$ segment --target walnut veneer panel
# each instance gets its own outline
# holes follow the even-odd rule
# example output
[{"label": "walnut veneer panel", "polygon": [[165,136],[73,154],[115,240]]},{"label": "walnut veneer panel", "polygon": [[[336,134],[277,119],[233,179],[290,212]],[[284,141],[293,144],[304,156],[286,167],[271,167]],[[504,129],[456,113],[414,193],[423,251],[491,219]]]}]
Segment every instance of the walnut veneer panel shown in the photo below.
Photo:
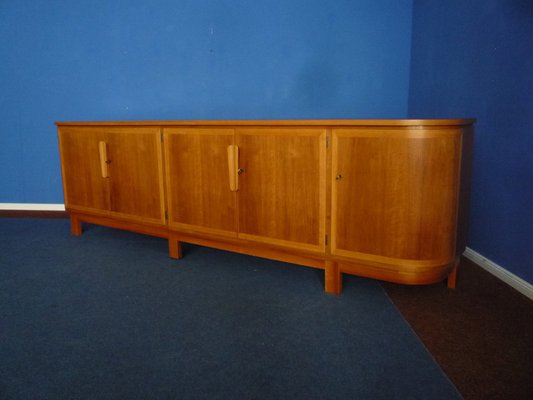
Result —
[{"label": "walnut veneer panel", "polygon": [[[165,224],[165,216],[162,155],[160,129],[155,127],[70,126],[66,127],[60,126],[59,131],[60,148],[66,209],[100,215],[112,215],[116,217],[152,224]],[[106,150],[105,160],[101,149],[102,145]],[[103,167],[107,172],[104,177]]]},{"label": "walnut veneer panel", "polygon": [[434,130],[430,132],[408,131],[353,129],[335,129],[333,133],[333,173],[337,179],[333,179],[333,212],[332,253],[354,257],[372,255],[394,259],[417,260],[453,261],[456,219],[459,190],[459,175],[461,148],[460,130]]},{"label": "walnut veneer panel", "polygon": [[106,140],[106,135],[102,130],[82,127],[62,127],[59,131],[59,143],[61,158],[65,203],[67,208],[89,211],[102,214],[108,214],[110,209],[109,181],[102,178],[100,169],[99,148],[99,143]]},{"label": "walnut veneer panel", "polygon": [[325,201],[326,189],[325,184],[326,130],[318,128],[237,128],[236,143],[240,151],[239,166],[242,172],[239,178],[239,237],[247,239],[311,250],[324,251],[325,231]]},{"label": "walnut veneer panel", "polygon": [[170,127],[164,128],[166,168],[166,178],[168,202],[169,227],[174,228],[233,236],[237,235],[236,193],[231,191],[229,184],[227,147],[234,143],[234,130],[230,128],[185,128]]}]

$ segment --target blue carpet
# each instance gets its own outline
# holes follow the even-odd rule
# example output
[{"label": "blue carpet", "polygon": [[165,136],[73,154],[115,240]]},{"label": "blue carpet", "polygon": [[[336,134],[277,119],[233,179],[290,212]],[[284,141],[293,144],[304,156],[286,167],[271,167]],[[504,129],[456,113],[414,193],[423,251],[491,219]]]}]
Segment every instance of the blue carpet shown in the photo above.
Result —
[{"label": "blue carpet", "polygon": [[166,240],[90,225],[81,237],[70,237],[68,220],[0,219],[0,399],[417,399],[456,399],[460,396],[385,294],[378,282],[355,277],[345,277],[344,291],[340,298],[323,293],[323,273],[318,270],[191,245],[184,245],[184,258],[180,261],[168,259]]}]

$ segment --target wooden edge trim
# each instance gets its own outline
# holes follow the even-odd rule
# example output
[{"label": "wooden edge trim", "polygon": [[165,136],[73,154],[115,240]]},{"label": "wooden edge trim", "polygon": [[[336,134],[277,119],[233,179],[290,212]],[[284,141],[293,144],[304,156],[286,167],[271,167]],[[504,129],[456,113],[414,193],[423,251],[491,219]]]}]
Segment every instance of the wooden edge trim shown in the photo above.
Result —
[{"label": "wooden edge trim", "polygon": [[137,121],[63,121],[54,122],[58,126],[132,126],[227,126],[333,126],[434,126],[453,126],[470,125],[476,122],[476,118],[463,118],[459,119],[379,119],[374,120],[340,119],[287,120],[197,120]]},{"label": "wooden edge trim", "polygon": [[70,214],[71,218],[77,218],[80,222],[84,222],[123,230],[165,238],[169,237],[167,226],[151,225],[140,223],[134,223],[120,220],[116,218],[103,216],[96,216],[71,212]]},{"label": "wooden edge trim", "polygon": [[411,270],[403,270],[396,268],[383,268],[361,263],[352,262],[352,263],[339,262],[339,270],[343,273],[391,282],[403,284],[416,285],[437,283],[445,280],[456,266],[455,262],[422,269],[414,268]]},{"label": "wooden edge trim", "polygon": [[325,264],[324,258],[308,256],[297,254],[290,250],[286,252],[285,251],[269,248],[262,246],[255,246],[249,243],[235,242],[220,240],[207,239],[195,236],[184,235],[176,232],[170,232],[171,238],[178,241],[213,248],[257,257],[270,259],[285,262],[314,268],[323,269]]}]

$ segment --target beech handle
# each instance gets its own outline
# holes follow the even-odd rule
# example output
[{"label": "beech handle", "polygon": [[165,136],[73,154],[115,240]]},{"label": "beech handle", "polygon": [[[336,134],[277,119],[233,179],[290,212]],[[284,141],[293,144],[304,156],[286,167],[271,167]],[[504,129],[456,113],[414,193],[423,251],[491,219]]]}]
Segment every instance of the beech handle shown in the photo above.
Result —
[{"label": "beech handle", "polygon": [[101,174],[103,178],[109,178],[108,165],[110,162],[107,157],[107,143],[103,141],[99,141],[99,152],[100,160]]},{"label": "beech handle", "polygon": [[238,191],[238,180],[239,170],[238,166],[239,162],[239,150],[238,146],[234,145],[229,145],[227,149],[228,155],[228,163],[229,181],[230,191]]}]

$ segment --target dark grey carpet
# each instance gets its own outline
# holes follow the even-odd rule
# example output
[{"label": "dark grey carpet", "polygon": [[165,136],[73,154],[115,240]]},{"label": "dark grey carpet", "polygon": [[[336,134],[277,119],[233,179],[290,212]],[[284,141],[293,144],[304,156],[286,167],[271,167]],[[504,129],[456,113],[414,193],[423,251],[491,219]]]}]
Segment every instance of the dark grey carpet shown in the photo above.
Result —
[{"label": "dark grey carpet", "polygon": [[68,220],[0,219],[0,399],[411,399],[456,399],[460,396],[390,301],[377,282],[355,277],[345,279],[344,292],[339,298],[323,293],[323,272],[313,269],[195,246],[184,246],[184,258],[180,261],[168,259],[166,240],[91,225],[80,238],[70,237]]}]

